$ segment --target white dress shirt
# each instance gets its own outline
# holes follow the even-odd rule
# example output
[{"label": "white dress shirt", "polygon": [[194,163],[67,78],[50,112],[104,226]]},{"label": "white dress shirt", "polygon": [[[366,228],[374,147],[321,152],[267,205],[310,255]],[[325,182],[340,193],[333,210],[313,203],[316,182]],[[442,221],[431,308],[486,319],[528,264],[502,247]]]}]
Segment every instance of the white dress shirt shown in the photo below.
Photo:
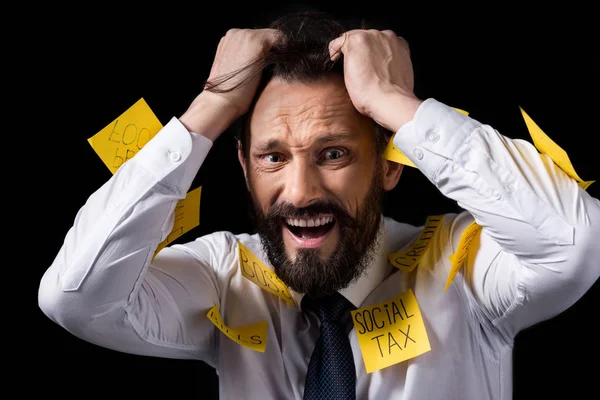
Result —
[{"label": "white dress shirt", "polygon": [[[417,300],[427,334],[430,351],[367,374],[355,328],[349,332],[357,373],[357,399],[474,399],[512,399],[512,352],[515,335],[522,329],[552,317],[573,305],[600,276],[600,203],[527,141],[509,139],[490,127],[433,99],[425,100],[412,120],[396,133],[394,143],[441,192],[467,210],[457,215],[447,214],[417,268],[407,273],[388,263],[388,255],[412,245],[423,229],[384,218],[377,256],[359,281],[342,292],[356,307],[370,306],[411,290]],[[301,294],[293,293],[294,306],[252,282],[241,273],[238,255],[239,242],[271,269],[256,235],[217,232],[166,248],[153,258],[155,248],[171,232],[175,204],[185,197],[213,142],[188,130],[174,117],[151,141],[117,171],[80,209],[54,262],[43,276],[39,291],[39,306],[48,317],[81,339],[121,352],[162,357],[204,360],[218,372],[221,399],[302,399],[306,370],[318,332],[318,318],[300,311]],[[205,314],[216,304],[226,326],[239,327],[266,321],[268,332],[264,353],[244,347],[220,332]],[[451,270],[450,255],[457,251],[461,234],[474,220],[482,228],[463,266],[447,290],[443,290]]]}]

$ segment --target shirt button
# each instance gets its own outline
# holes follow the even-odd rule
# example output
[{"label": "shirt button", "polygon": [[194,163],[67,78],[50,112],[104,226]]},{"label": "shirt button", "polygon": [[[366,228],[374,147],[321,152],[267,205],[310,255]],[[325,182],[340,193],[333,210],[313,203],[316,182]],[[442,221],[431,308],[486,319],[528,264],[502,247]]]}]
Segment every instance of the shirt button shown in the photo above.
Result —
[{"label": "shirt button", "polygon": [[434,143],[438,141],[440,137],[438,133],[436,131],[432,131],[427,134],[427,138],[429,141]]},{"label": "shirt button", "polygon": [[417,159],[421,160],[423,157],[423,151],[419,148],[417,148],[413,150],[413,154]]},{"label": "shirt button", "polygon": [[172,161],[176,162],[180,160],[181,158],[181,154],[179,152],[175,151],[176,152],[171,152],[169,156]]}]

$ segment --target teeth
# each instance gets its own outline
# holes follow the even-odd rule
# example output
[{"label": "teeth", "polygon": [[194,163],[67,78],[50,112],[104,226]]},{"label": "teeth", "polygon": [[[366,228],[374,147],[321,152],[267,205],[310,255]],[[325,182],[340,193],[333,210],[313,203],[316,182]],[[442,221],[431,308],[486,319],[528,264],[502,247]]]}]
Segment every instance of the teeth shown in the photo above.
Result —
[{"label": "teeth", "polygon": [[317,218],[311,219],[304,219],[286,218],[286,223],[291,226],[308,227],[317,227],[329,223],[333,221],[333,216],[328,216],[326,217]]}]

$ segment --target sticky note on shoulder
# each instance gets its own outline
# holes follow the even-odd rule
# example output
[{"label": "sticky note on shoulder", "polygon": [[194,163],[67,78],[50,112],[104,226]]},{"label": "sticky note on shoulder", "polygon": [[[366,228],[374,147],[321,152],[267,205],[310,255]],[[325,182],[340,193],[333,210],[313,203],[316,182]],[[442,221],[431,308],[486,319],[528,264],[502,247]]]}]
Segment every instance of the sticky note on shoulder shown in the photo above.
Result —
[{"label": "sticky note on shoulder", "polygon": [[[396,134],[395,132],[390,139],[386,148],[383,155],[384,159],[386,159],[397,163],[416,168],[416,165],[393,144],[394,138]],[[453,109],[465,115],[469,114],[468,112],[457,108]]]},{"label": "sticky note on shoulder", "polygon": [[247,248],[240,242],[238,242],[239,256],[239,265],[243,276],[260,287],[262,289],[274,295],[279,297],[291,306],[295,306],[295,303],[290,293],[290,291],[280,278]]},{"label": "sticky note on shoulder", "polygon": [[436,215],[434,216],[428,216],[423,228],[417,240],[407,248],[388,255],[388,259],[392,265],[401,270],[406,272],[410,272],[418,266],[422,258],[427,251],[433,238],[436,236],[441,226],[444,219],[444,215]]},{"label": "sticky note on shoulder", "polygon": [[265,352],[268,330],[268,326],[266,321],[262,321],[254,324],[233,328],[226,325],[223,321],[217,305],[215,305],[207,312],[207,318],[224,334],[229,338],[240,345],[259,352]]},{"label": "sticky note on shoulder", "polygon": [[382,302],[355,310],[351,312],[355,331],[364,361],[366,372],[370,373],[415,357],[431,350],[430,344],[421,312],[414,293],[410,289],[397,296]]},{"label": "sticky note on shoulder", "polygon": [[456,251],[450,256],[451,266],[450,272],[445,286],[444,291],[448,288],[465,261],[473,241],[481,232],[482,227],[474,221],[463,231]]},{"label": "sticky note on shoulder", "polygon": [[553,161],[557,165],[568,175],[577,181],[579,186],[581,186],[585,191],[594,181],[584,181],[576,172],[566,151],[563,149],[548,136],[541,129],[524,110],[520,107],[521,112],[531,137],[535,146],[540,153],[548,155]]},{"label": "sticky note on shoulder", "polygon": [[100,158],[113,174],[117,171],[120,166],[126,161],[134,157],[137,152],[153,137],[158,133],[163,126],[143,98],[142,98],[104,128],[93,136],[88,139],[89,143]]}]

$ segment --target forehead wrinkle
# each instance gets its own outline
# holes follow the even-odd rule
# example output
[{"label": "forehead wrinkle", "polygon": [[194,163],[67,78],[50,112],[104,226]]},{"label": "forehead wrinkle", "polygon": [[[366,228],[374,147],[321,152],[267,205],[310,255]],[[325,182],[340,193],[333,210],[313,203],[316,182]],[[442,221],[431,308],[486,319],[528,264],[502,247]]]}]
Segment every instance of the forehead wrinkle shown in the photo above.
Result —
[{"label": "forehead wrinkle", "polygon": [[358,136],[356,131],[337,122],[332,122],[316,121],[313,123],[309,122],[308,126],[300,127],[300,129],[294,129],[286,123],[281,124],[277,124],[268,130],[273,133],[256,141],[256,150],[263,151],[271,150],[282,145],[291,148],[307,148],[316,143],[323,144],[338,141],[352,140]]}]

